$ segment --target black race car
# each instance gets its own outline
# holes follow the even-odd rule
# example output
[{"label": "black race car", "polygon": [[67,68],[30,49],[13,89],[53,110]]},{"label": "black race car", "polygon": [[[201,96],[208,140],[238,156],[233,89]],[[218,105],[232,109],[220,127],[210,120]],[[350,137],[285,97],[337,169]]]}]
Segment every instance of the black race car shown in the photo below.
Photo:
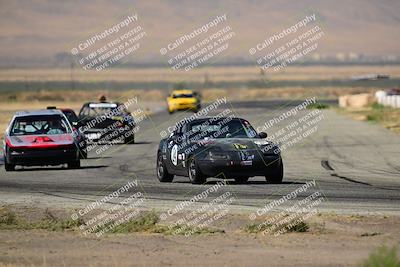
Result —
[{"label": "black race car", "polygon": [[160,182],[172,182],[174,175],[188,176],[190,180],[193,184],[201,184],[206,182],[207,177],[233,178],[239,183],[245,183],[251,176],[265,176],[267,181],[273,183],[281,183],[283,178],[283,165],[279,147],[275,144],[266,140],[267,134],[262,132],[257,134],[257,133],[248,121],[240,118],[226,117],[222,118],[212,117],[207,117],[193,120],[189,122],[178,122],[173,132],[168,138],[161,140],[158,148],[157,159],[157,176]]},{"label": "black race car", "polygon": [[42,110],[17,112],[12,119],[6,131],[4,141],[4,164],[6,171],[13,171],[16,165],[29,166],[36,166],[68,164],[68,168],[80,168],[80,162],[79,151],[76,136],[69,122],[63,113],[58,110],[53,109],[51,110]]},{"label": "black race car", "polygon": [[78,116],[80,125],[79,132],[84,134],[86,138],[89,142],[97,142],[108,143],[114,141],[120,141],[132,144],[135,142],[135,122],[133,117],[130,112],[128,112],[124,105],[120,103],[108,102],[90,102],[83,105]]}]

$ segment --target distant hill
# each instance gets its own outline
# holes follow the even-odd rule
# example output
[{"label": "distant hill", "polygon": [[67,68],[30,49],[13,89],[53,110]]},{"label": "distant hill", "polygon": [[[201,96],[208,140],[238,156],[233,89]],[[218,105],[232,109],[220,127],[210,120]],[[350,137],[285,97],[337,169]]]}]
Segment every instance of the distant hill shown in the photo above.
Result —
[{"label": "distant hill", "polygon": [[249,59],[248,50],[257,43],[295,23],[306,15],[316,13],[319,24],[325,33],[317,53],[334,55],[341,53],[352,53],[370,55],[400,55],[399,47],[400,39],[400,1],[394,0],[280,0],[250,0],[246,1],[232,0],[190,0],[186,1],[172,0],[167,1],[155,0],[144,0],[140,1],[126,0],[69,1],[59,0],[16,0],[12,1],[0,0],[0,66],[43,64],[57,64],[79,41],[105,29],[116,23],[131,11],[139,15],[139,22],[145,30],[147,35],[139,52],[127,60],[134,62],[162,62],[166,59],[160,55],[158,50],[184,33],[188,33],[218,15],[227,14],[228,19],[227,24],[231,26],[236,35],[230,44],[229,51],[223,55],[225,60],[233,59],[244,60]]}]

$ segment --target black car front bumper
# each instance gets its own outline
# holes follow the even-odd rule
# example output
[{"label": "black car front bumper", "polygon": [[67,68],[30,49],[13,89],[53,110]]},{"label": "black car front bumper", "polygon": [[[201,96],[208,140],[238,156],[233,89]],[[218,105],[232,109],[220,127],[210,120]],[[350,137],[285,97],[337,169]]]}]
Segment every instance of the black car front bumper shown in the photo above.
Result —
[{"label": "black car front bumper", "polygon": [[221,178],[247,177],[258,176],[264,176],[268,174],[271,170],[275,170],[281,166],[282,162],[280,155],[255,155],[253,159],[245,160],[237,158],[214,160],[207,159],[197,160],[197,163],[202,173],[203,174],[210,177],[222,176]]},{"label": "black car front bumper", "polygon": [[135,128],[121,127],[122,128],[117,128],[112,130],[96,129],[91,129],[84,132],[85,137],[88,142],[101,143],[108,143],[115,140],[124,141],[124,139],[128,139],[132,136],[134,136],[135,130]]}]

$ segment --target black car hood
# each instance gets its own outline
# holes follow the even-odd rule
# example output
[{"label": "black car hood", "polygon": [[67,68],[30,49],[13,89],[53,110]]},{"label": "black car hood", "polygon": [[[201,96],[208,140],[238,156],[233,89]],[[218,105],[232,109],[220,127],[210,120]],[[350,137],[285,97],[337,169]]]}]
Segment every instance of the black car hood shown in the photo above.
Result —
[{"label": "black car hood", "polygon": [[129,115],[124,115],[108,117],[98,121],[96,121],[96,118],[89,118],[82,120],[82,121],[83,126],[79,127],[81,132],[90,133],[94,133],[106,131],[113,131],[118,129],[117,124],[119,122],[123,123],[125,126],[134,127],[134,121],[132,116],[128,114]]},{"label": "black car hood", "polygon": [[220,148],[224,151],[250,150],[256,150],[261,149],[268,146],[274,148],[277,146],[273,143],[264,139],[254,138],[222,138],[220,139],[203,139],[195,142],[199,145],[205,147],[216,147]]}]

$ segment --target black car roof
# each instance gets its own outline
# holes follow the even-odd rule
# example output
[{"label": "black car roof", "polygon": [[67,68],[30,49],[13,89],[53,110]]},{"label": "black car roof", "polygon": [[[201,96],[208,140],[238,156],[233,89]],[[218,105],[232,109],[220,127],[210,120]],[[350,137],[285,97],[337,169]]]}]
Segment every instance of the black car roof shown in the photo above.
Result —
[{"label": "black car roof", "polygon": [[191,120],[187,119],[187,120],[184,119],[180,121],[182,125],[187,124],[188,124],[200,121],[204,121],[208,120],[213,119],[216,121],[220,121],[229,118],[231,120],[244,120],[243,118],[235,117],[218,117],[218,118],[211,116],[205,116],[207,117],[202,117]]},{"label": "black car roof", "polygon": [[118,106],[122,104],[119,102],[101,102],[95,101],[93,102],[87,102],[83,104],[83,106],[87,106],[91,104],[116,104]]},{"label": "black car roof", "polygon": [[[201,120],[205,120],[214,119],[217,117],[215,116],[204,116],[206,117],[201,117],[193,120],[189,122],[191,122]],[[235,117],[220,117],[216,120],[222,120],[228,118],[241,120],[245,120],[243,118]]]}]

